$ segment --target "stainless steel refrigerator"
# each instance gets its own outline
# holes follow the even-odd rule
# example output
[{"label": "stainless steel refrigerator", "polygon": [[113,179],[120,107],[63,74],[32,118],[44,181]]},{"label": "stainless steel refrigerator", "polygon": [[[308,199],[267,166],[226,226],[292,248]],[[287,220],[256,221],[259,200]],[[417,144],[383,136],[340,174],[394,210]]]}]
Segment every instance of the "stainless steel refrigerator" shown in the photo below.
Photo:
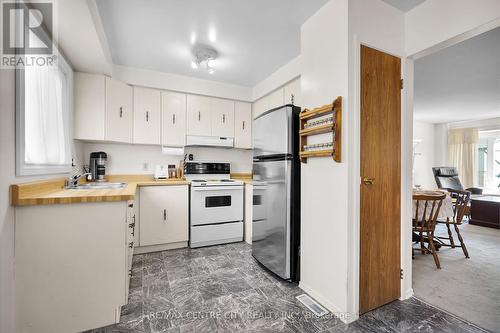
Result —
[{"label": "stainless steel refrigerator", "polygon": [[285,280],[299,281],[300,214],[300,170],[299,147],[299,116],[300,108],[292,105],[287,105],[267,111],[256,118],[253,124],[253,140],[254,146],[253,169],[253,190],[252,253],[254,258],[273,273]]}]

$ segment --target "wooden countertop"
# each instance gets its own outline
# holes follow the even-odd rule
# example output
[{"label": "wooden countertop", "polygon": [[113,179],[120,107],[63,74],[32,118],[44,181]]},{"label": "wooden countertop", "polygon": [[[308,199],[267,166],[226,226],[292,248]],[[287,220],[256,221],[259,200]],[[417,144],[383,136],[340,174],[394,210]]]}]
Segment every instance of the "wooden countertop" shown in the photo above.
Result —
[{"label": "wooden countertop", "polygon": [[58,204],[62,204],[92,202],[101,202],[126,201],[134,199],[136,192],[137,186],[162,186],[187,185],[190,183],[183,179],[154,180],[152,175],[112,175],[108,177],[108,181],[113,182],[123,182],[128,183],[126,187],[118,189],[64,189],[65,178],[61,178],[43,181],[11,185],[11,204],[15,206]]},{"label": "wooden countertop", "polygon": [[252,185],[253,184],[252,173],[231,173],[231,178],[233,179],[243,181],[245,185],[246,184]]}]

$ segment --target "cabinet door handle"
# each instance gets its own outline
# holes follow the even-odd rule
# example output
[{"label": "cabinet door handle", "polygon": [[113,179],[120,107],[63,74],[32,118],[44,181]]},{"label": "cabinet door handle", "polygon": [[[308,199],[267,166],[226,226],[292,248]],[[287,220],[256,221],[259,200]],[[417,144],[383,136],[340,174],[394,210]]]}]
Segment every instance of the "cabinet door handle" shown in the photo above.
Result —
[{"label": "cabinet door handle", "polygon": [[242,124],[242,129],[245,130],[245,121],[243,121]]},{"label": "cabinet door handle", "polygon": [[135,243],[131,242],[130,242],[128,246],[129,248],[133,248],[133,244]]},{"label": "cabinet door handle", "polygon": [[121,105],[120,107],[119,111],[120,109],[119,114],[120,118],[124,117],[123,116],[123,108]]},{"label": "cabinet door handle", "polygon": [[223,114],[222,121],[223,119],[223,123],[225,123],[225,114]]},{"label": "cabinet door handle", "polygon": [[146,111],[146,121],[149,122],[149,111]]},{"label": "cabinet door handle", "polygon": [[198,120],[201,121],[201,113],[199,110],[198,115]]},{"label": "cabinet door handle", "polygon": [[163,211],[163,218],[164,222],[167,222],[167,212],[165,208]]},{"label": "cabinet door handle", "polygon": [[135,229],[135,222],[129,224],[129,228],[133,229],[134,227]]},{"label": "cabinet door handle", "polygon": [[294,94],[291,94],[291,104],[294,105],[294,101],[295,97]]},{"label": "cabinet door handle", "polygon": [[173,114],[172,119],[173,124],[175,125],[176,119],[175,114]]},{"label": "cabinet door handle", "polygon": [[129,277],[132,277],[132,269],[129,269],[129,274],[128,272]]}]

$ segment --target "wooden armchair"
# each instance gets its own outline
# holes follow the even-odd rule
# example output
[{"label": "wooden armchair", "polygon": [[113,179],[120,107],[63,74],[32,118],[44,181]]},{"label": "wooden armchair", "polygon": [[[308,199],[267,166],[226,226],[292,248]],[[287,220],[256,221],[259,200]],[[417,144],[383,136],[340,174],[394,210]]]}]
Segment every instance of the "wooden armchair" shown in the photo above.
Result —
[{"label": "wooden armchair", "polygon": [[[439,260],[434,243],[434,234],[436,222],[443,200],[446,196],[446,193],[432,195],[424,194],[413,194],[413,200],[416,205],[415,214],[412,220],[412,230],[419,235],[420,247],[422,254],[432,253],[437,269],[441,268]],[[425,248],[424,241],[424,235],[425,233],[425,238],[428,242],[429,246]]]},{"label": "wooden armchair", "polygon": [[[451,195],[455,199],[454,206],[454,215],[452,221],[448,218],[444,221],[437,221],[438,223],[442,223],[446,224],[448,232],[448,237],[436,237],[442,241],[438,242],[443,246],[448,246],[453,248],[457,247],[461,247],[463,251],[466,258],[470,258],[462,236],[458,227],[462,223],[464,216],[468,214],[470,207],[470,198],[471,192],[467,191],[448,189]],[[451,225],[453,225],[459,241],[461,245],[456,245],[454,241],[451,229]],[[443,242],[442,239],[447,239],[450,243]]]}]

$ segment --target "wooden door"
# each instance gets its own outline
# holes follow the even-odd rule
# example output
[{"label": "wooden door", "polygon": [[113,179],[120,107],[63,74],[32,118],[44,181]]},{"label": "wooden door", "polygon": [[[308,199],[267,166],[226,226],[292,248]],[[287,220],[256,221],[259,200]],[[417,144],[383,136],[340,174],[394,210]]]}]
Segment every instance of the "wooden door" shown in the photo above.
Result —
[{"label": "wooden door", "polygon": [[188,241],[188,186],[147,186],[140,189],[140,232],[139,234],[140,246],[146,246]]},{"label": "wooden door", "polygon": [[134,95],[134,143],[141,144],[149,144],[160,145],[160,91],[152,89],[135,87],[134,89],[133,87]]},{"label": "wooden door", "polygon": [[235,104],[235,125],[234,129],[235,133],[235,139],[234,144],[235,148],[252,149],[252,116],[251,103],[237,102]]},{"label": "wooden door", "polygon": [[112,141],[132,143],[133,122],[132,101],[132,87],[122,82],[110,78],[106,78],[106,129],[105,133],[106,140]]},{"label": "wooden door", "polygon": [[365,46],[361,46],[361,159],[361,171],[360,254],[360,313],[364,313],[400,298],[400,189],[401,171],[400,167],[401,117],[401,59]]},{"label": "wooden door", "polygon": [[211,136],[211,125],[210,102],[210,98],[201,96],[191,95],[187,95],[187,135]]},{"label": "wooden door", "polygon": [[169,92],[162,92],[162,145],[167,146],[181,147],[185,146],[186,138],[185,140],[186,132],[186,96],[185,94]]},{"label": "wooden door", "polygon": [[211,123],[212,131],[211,129],[212,136],[227,137],[234,137],[234,112],[235,102],[228,100],[213,98],[212,97],[210,106],[211,110]]}]

